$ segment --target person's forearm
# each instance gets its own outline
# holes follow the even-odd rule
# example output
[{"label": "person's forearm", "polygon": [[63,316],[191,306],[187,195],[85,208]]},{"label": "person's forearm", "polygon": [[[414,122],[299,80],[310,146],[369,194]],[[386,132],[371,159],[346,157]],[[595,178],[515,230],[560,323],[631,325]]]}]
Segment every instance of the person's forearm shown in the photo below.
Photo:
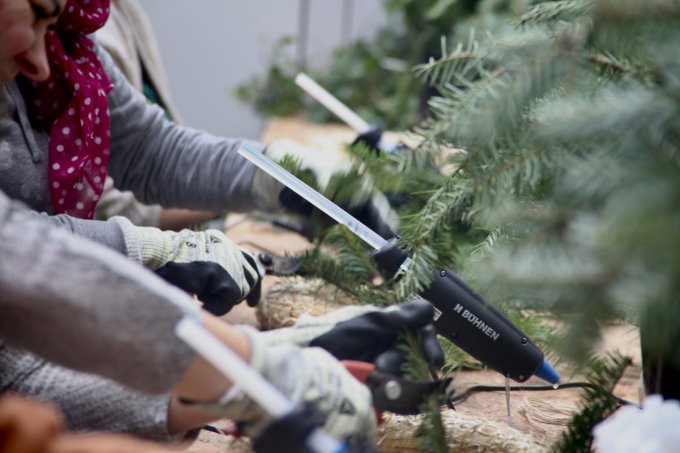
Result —
[{"label": "person's forearm", "polygon": [[216,218],[219,215],[213,212],[188,210],[186,209],[162,209],[160,212],[157,227],[163,230],[174,230],[176,231],[206,222]]},{"label": "person's forearm", "polygon": [[169,390],[184,374],[195,354],[174,333],[174,327],[183,316],[196,316],[198,309],[188,295],[166,283],[152,273],[130,262],[123,256],[104,247],[61,230],[0,194],[0,311],[0,339],[13,346],[30,351],[63,366],[104,376],[140,391],[159,393]]},{"label": "person's forearm", "polygon": [[[252,191],[252,180],[255,167],[237,152],[244,140],[217,137],[204,132],[176,125],[166,120],[162,109],[147,102],[144,97],[133,88],[114,64],[106,51],[97,49],[107,73],[114,83],[114,88],[108,95],[111,120],[111,153],[109,163],[109,171],[120,190],[131,190],[143,203],[155,203],[167,208],[185,208],[218,212],[251,210],[257,206]],[[252,146],[263,149],[264,145],[251,141]]]},{"label": "person's forearm", "polygon": [[[232,384],[223,374],[198,355],[193,361],[182,378],[174,388],[176,394],[185,398],[204,401],[213,401],[226,392]],[[204,312],[200,315],[204,327],[226,346],[247,362],[250,360],[250,346],[246,335],[216,317]]]},{"label": "person's forearm", "polygon": [[70,232],[77,236],[94,241],[118,252],[124,254],[126,253],[126,247],[123,233],[118,223],[110,221],[102,221],[76,218],[65,214],[53,215],[31,211],[30,215],[36,218],[40,218],[56,227]]},{"label": "person's forearm", "polygon": [[[178,398],[184,398],[199,401],[215,401],[232,387],[232,382],[199,355],[192,362],[186,373],[173,389],[173,397],[168,408],[167,427],[169,433],[176,434],[197,428],[213,420],[217,417],[214,412],[206,411],[199,407],[183,404]],[[223,321],[207,313],[202,313],[201,318],[204,327],[245,361],[250,361],[250,345],[246,336]]]}]

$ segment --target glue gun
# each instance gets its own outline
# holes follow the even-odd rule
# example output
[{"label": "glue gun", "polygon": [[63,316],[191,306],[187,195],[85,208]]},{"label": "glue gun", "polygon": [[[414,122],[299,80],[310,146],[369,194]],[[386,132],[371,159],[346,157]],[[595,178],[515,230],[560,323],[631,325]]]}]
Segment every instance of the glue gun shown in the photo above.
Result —
[{"label": "glue gun", "polygon": [[[484,300],[463,282],[454,272],[444,269],[434,271],[434,279],[417,297],[423,298],[435,307],[434,325],[438,333],[487,366],[516,381],[523,382],[535,375],[552,384],[558,384],[560,376],[544,356],[542,351],[515,325],[505,316]],[[401,272],[408,272],[411,260],[404,251],[399,248],[395,239],[387,241],[348,213],[258,151],[245,144],[238,150],[241,155],[341,224],[370,245],[376,250],[373,256],[379,267],[391,277]]]},{"label": "glue gun", "polygon": [[[446,338],[482,363],[519,382],[523,382],[534,375],[552,384],[557,384],[560,379],[559,375],[545,358],[542,353],[516,325],[494,307],[485,301],[452,271],[444,269],[434,271],[433,280],[416,298],[420,297],[431,303],[435,309],[434,324],[438,334]],[[398,245],[396,239],[391,239],[387,245],[373,253],[373,258],[389,279],[404,271],[402,265],[411,261]]]}]

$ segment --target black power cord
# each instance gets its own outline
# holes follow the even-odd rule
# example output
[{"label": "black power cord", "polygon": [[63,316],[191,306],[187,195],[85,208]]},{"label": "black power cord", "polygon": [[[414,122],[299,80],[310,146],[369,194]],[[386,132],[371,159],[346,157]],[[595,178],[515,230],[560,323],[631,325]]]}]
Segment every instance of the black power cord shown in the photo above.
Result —
[{"label": "black power cord", "polygon": [[[472,386],[459,393],[455,393],[449,396],[448,400],[451,404],[465,401],[471,395],[476,393],[485,392],[506,391],[506,389],[512,391],[551,391],[573,388],[583,388],[600,389],[600,387],[587,382],[570,382],[561,384],[556,388],[550,385],[540,385],[530,386],[520,385],[510,386],[507,388],[503,385],[480,385]],[[614,396],[621,405],[629,405],[640,406],[630,401]]]}]

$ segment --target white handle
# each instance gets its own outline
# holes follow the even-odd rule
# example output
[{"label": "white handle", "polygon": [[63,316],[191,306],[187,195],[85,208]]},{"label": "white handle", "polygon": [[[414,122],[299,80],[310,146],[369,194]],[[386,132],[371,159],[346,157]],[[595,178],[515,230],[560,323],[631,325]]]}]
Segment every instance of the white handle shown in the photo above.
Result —
[{"label": "white handle", "polygon": [[[226,377],[241,388],[245,393],[275,418],[282,417],[293,409],[293,405],[283,394],[207,330],[196,319],[184,318],[176,325],[175,331],[178,337],[184,341]],[[307,443],[311,450],[320,453],[340,453],[346,450],[344,445],[322,430],[318,428],[307,437]]]},{"label": "white handle", "polygon": [[353,129],[359,134],[366,132],[370,129],[370,125],[358,115],[316,82],[304,73],[299,73],[295,78],[296,84],[304,90]]}]

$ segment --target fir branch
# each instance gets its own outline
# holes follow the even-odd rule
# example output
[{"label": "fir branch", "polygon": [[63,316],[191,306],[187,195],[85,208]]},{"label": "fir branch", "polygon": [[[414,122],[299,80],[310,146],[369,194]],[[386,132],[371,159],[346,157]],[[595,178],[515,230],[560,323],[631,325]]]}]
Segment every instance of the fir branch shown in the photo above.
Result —
[{"label": "fir branch", "polygon": [[415,436],[419,451],[437,453],[448,453],[449,450],[445,427],[441,415],[441,404],[439,396],[435,394],[428,397],[421,407],[422,417],[421,422],[416,431]]},{"label": "fir branch", "polygon": [[479,257],[483,258],[488,256],[493,252],[497,245],[505,236],[502,226],[498,226],[488,233],[484,240],[475,246],[472,251],[471,256],[474,257]]},{"label": "fir branch", "polygon": [[438,339],[444,353],[445,362],[440,371],[443,376],[448,376],[456,371],[463,370],[479,370],[485,367],[476,359],[471,356],[447,339],[438,335]]},{"label": "fir branch", "polygon": [[401,368],[404,378],[409,380],[416,381],[426,380],[430,379],[430,367],[421,350],[421,340],[419,335],[408,332],[403,333],[405,334],[400,335],[398,343],[400,349],[404,355],[404,362]]},{"label": "fir branch", "polygon": [[590,366],[591,372],[587,380],[590,385],[584,388],[581,411],[573,417],[562,437],[551,449],[556,452],[591,453],[593,444],[592,430],[594,426],[612,414],[619,405],[619,400],[613,394],[614,388],[621,378],[625,370],[630,364],[630,359],[617,354],[602,360],[594,360]]},{"label": "fir branch", "polygon": [[616,21],[623,22],[636,21],[652,19],[666,19],[680,16],[680,3],[676,0],[598,0],[595,15],[596,20],[601,21],[612,22]]},{"label": "fir branch", "polygon": [[[492,71],[479,70],[475,77],[469,79],[461,74],[457,73],[452,76],[452,82],[438,87],[442,97],[432,98],[428,103],[433,117],[415,128],[415,132],[430,141],[442,141],[453,146],[462,146],[468,149],[482,138],[493,135],[493,119],[489,118],[481,119],[483,106],[491,99],[505,88],[507,81],[507,69],[502,67]],[[485,127],[485,132],[477,132]]]},{"label": "fir branch", "polygon": [[409,300],[413,294],[417,293],[427,286],[434,278],[434,270],[437,268],[438,260],[437,256],[429,246],[426,245],[413,249],[409,254],[412,260],[409,270],[399,279],[393,289],[398,301],[402,301]]},{"label": "fir branch", "polygon": [[[434,393],[426,398],[419,408],[421,414],[421,420],[415,435],[417,444],[420,451],[443,453],[448,452],[448,445],[445,428],[442,420],[441,411],[442,402],[440,394]],[[421,349],[421,342],[419,336],[405,332],[400,338],[400,348],[404,355],[405,360],[402,369],[405,379],[416,381],[430,380],[430,367],[423,355]],[[444,373],[445,377],[449,373]]]},{"label": "fir branch", "polygon": [[455,73],[468,73],[474,68],[480,68],[486,65],[490,67],[498,66],[499,62],[485,52],[481,50],[473,28],[470,32],[467,44],[459,43],[451,53],[447,53],[445,48],[442,49],[442,57],[436,60],[432,58],[425,64],[418,65],[414,68],[414,72],[417,77],[421,77],[431,85],[437,85],[451,81]]},{"label": "fir branch", "polygon": [[414,245],[420,243],[423,239],[430,238],[437,233],[448,226],[449,221],[452,214],[460,213],[460,206],[467,201],[468,189],[455,177],[457,173],[453,175],[445,180],[443,185],[431,196],[420,212],[412,216],[405,218],[406,221],[411,220],[418,220],[413,222],[405,224],[402,230],[402,235],[406,243]]},{"label": "fir branch", "polygon": [[525,26],[531,24],[542,24],[559,21],[570,21],[591,14],[593,8],[595,4],[595,0],[571,0],[569,1],[551,1],[542,3],[535,5],[515,23],[519,26]]},{"label": "fir branch", "polygon": [[[320,278],[359,300],[360,302],[382,306],[394,303],[393,297],[385,286],[377,286],[372,283],[372,275],[376,275],[375,265],[371,260],[365,244],[345,228],[340,226],[336,226],[327,231],[323,244],[318,244],[315,248],[305,251],[302,256],[303,260],[299,270],[301,274],[310,277]],[[335,256],[334,258],[322,252],[322,246],[331,246]]]},{"label": "fir branch", "polygon": [[584,55],[585,60],[595,65],[603,74],[612,76],[615,75],[620,75],[629,74],[634,71],[626,61],[622,61],[610,53],[604,54],[593,52],[586,52]]},{"label": "fir branch", "polygon": [[634,151],[646,147],[649,137],[657,137],[662,138],[676,117],[677,113],[675,101],[663,93],[651,90],[638,84],[626,84],[626,86],[614,86],[602,87],[596,94],[590,93],[581,95],[573,94],[556,102],[544,106],[535,112],[537,120],[541,125],[540,137],[562,144],[575,142],[601,145],[605,143],[621,143],[625,148],[609,148],[613,151],[627,149]]}]

